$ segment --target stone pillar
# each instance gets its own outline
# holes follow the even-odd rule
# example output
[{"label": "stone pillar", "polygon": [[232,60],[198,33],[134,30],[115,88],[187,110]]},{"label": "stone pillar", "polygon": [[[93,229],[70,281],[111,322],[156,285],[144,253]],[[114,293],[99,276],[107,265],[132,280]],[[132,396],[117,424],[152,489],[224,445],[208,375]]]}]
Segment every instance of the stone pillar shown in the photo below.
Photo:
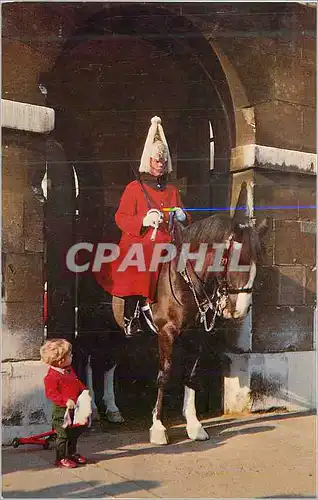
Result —
[{"label": "stone pillar", "polygon": [[45,158],[38,152],[28,148],[28,144],[20,137],[13,133],[3,132],[3,141],[3,261],[3,360],[38,359],[38,349],[43,337],[42,307],[43,293],[43,207],[32,193],[30,179],[34,165],[45,165]]},{"label": "stone pillar", "polygon": [[247,192],[247,203],[251,217],[258,223],[266,216],[270,225],[265,242],[265,260],[258,270],[253,297],[252,312],[241,327],[233,331],[231,339],[233,350],[240,353],[232,354],[231,374],[225,381],[225,412],[266,409],[276,407],[295,409],[313,408],[315,404],[315,376],[314,333],[316,268],[315,255],[316,226],[315,221],[316,207],[316,155],[308,153],[251,144],[232,151],[232,173],[233,177],[232,204],[236,204],[243,185]]},{"label": "stone pillar", "polygon": [[44,337],[43,310],[43,301],[44,279],[43,273],[44,255],[44,246],[43,227],[44,221],[43,204],[35,197],[32,187],[34,178],[45,172],[45,137],[42,133],[54,127],[54,114],[53,110],[18,102],[3,101],[2,142],[3,151],[2,178],[3,220],[2,260],[3,273],[2,296],[3,327],[2,352],[3,409],[2,416],[4,444],[8,442],[16,435],[32,432],[32,424],[48,426],[48,405],[44,395],[43,379],[47,368],[39,361],[39,349]]}]

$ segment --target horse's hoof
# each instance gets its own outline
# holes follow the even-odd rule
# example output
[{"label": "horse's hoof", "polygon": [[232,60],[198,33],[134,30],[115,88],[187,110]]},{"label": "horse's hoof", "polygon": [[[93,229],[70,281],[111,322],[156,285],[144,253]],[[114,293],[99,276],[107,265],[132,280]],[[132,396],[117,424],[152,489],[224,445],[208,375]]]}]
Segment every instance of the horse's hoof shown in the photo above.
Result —
[{"label": "horse's hoof", "polygon": [[168,437],[167,432],[165,428],[157,428],[151,427],[150,430],[150,443],[160,445],[167,445],[169,441],[168,442]]},{"label": "horse's hoof", "polygon": [[108,421],[112,423],[124,423],[125,421],[120,412],[118,411],[107,411],[106,416]]},{"label": "horse's hoof", "polygon": [[204,429],[201,424],[201,426],[197,427],[187,427],[187,432],[188,436],[191,440],[204,441],[209,439],[210,438],[208,434]]}]

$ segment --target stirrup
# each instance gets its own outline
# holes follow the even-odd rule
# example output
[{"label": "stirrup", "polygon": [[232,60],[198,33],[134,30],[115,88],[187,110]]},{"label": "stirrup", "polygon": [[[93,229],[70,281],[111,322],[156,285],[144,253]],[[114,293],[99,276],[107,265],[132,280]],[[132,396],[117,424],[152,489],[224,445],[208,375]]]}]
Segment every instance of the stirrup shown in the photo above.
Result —
[{"label": "stirrup", "polygon": [[138,334],[142,332],[138,318],[133,316],[132,318],[128,318],[124,317],[124,331],[126,338],[130,338],[137,334]]},{"label": "stirrup", "polygon": [[148,326],[152,332],[156,334],[158,333],[158,329],[154,322],[153,315],[149,304],[145,304],[147,305],[141,307],[141,310]]}]

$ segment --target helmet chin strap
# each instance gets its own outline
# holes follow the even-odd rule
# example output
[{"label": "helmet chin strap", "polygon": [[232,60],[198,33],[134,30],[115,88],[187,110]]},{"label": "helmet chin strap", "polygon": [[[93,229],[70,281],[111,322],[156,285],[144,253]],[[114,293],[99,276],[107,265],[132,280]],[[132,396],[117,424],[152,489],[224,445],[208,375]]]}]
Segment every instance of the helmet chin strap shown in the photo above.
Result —
[{"label": "helmet chin strap", "polygon": [[160,190],[161,189],[164,187],[165,183],[164,178],[166,171],[165,169],[160,175],[155,174],[153,169],[150,169],[149,174],[155,178],[157,182],[157,186]]}]

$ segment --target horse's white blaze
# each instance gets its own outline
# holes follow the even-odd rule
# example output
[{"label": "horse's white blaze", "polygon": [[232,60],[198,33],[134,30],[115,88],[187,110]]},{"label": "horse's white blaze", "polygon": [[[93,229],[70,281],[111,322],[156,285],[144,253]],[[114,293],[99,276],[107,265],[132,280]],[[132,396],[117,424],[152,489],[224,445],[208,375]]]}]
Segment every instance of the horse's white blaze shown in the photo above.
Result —
[{"label": "horse's white blaze", "polygon": [[233,318],[239,319],[240,318],[244,318],[247,313],[249,307],[250,307],[252,299],[251,293],[239,293],[237,297],[235,312],[233,314]]},{"label": "horse's white blaze", "polygon": [[184,399],[183,410],[183,415],[185,416],[187,424],[186,427],[189,438],[193,440],[205,440],[210,438],[197,418],[195,404],[195,391],[187,386],[185,385]]},{"label": "horse's white blaze", "polygon": [[[251,304],[252,300],[252,294],[243,292],[238,294],[236,304],[235,311],[232,316],[237,319],[245,317]],[[250,268],[249,279],[247,283],[243,288],[247,289],[252,288],[256,274],[256,266],[255,262],[252,262]]]},{"label": "horse's white blaze", "polygon": [[244,287],[246,289],[252,288],[256,275],[256,265],[254,261],[252,261],[250,268],[250,270],[249,279],[247,283]]}]

